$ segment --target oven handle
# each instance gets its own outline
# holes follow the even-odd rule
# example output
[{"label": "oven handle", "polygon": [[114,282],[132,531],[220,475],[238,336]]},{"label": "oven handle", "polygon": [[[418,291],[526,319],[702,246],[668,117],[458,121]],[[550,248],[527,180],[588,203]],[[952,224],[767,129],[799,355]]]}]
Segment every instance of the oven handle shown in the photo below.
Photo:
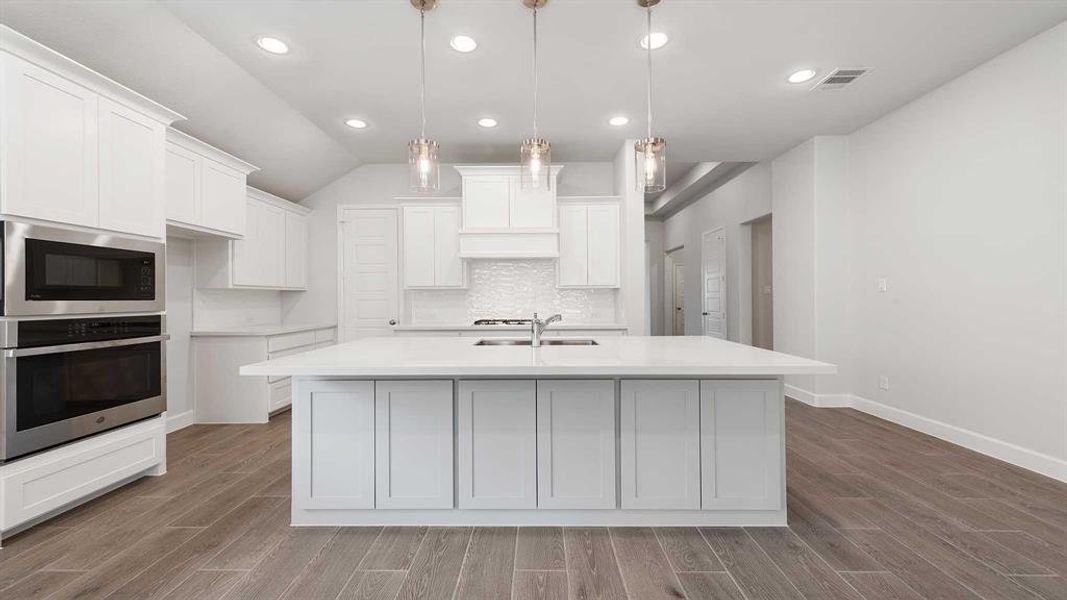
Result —
[{"label": "oven handle", "polygon": [[13,358],[89,350],[124,346],[166,341],[171,337],[168,333],[163,335],[145,337],[67,344],[63,344],[39,347],[6,349],[3,354],[7,358]]}]

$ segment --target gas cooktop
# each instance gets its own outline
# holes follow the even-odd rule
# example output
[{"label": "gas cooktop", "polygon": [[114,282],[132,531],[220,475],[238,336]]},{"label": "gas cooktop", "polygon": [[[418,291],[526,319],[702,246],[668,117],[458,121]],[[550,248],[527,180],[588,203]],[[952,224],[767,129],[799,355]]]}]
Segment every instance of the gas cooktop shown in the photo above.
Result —
[{"label": "gas cooktop", "polygon": [[531,325],[531,319],[479,319],[474,322],[473,325],[478,326],[505,325],[511,325],[515,326],[520,325]]}]

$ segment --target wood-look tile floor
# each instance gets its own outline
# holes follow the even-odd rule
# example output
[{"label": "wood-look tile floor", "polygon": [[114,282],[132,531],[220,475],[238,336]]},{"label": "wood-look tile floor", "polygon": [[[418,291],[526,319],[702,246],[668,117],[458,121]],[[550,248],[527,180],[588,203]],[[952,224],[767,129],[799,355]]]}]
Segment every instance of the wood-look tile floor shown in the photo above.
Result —
[{"label": "wood-look tile floor", "polygon": [[7,540],[0,552],[0,598],[89,598],[410,599],[595,598],[862,599],[1067,598],[1067,486],[849,409],[814,409],[789,400],[787,410],[789,528],[288,528],[289,460],[289,416],[281,415],[265,426],[193,426],[168,437],[169,474],[141,480]]}]

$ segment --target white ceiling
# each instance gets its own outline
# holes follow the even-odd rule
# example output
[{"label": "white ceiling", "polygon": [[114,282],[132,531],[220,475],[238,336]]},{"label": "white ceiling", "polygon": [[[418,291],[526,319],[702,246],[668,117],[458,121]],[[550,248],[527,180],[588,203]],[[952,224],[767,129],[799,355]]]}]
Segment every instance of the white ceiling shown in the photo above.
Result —
[{"label": "white ceiling", "polygon": [[[406,0],[319,1],[275,0],[144,0],[73,2],[5,0],[0,8],[1,21],[191,117],[178,127],[264,167],[253,183],[297,200],[359,163],[403,162],[406,141],[418,133],[418,14]],[[936,2],[864,1],[725,2],[666,0],[654,10],[655,28],[671,35],[670,44],[656,52],[656,134],[667,137],[669,162],[752,161],[770,158],[814,134],[847,133],[1067,18],[1067,1],[1044,2],[947,0]],[[442,0],[428,16],[428,135],[440,141],[445,162],[515,162],[519,140],[530,133],[530,17],[518,0]],[[611,160],[623,139],[643,135],[644,93],[643,54],[636,44],[643,31],[643,13],[632,0],[553,0],[541,13],[541,133],[553,142],[555,160]],[[816,92],[784,82],[789,72],[810,65],[822,73],[837,66],[868,66],[874,70],[844,91]],[[253,44],[257,36],[267,34],[287,40],[293,51],[284,57],[265,54]],[[473,36],[480,47],[467,56],[450,50],[448,39],[457,32]],[[500,127],[485,131],[474,123],[482,115],[499,119]],[[343,125],[348,117],[364,118],[371,126],[358,132]],[[609,127],[607,118],[618,113],[632,117],[627,127]]]}]

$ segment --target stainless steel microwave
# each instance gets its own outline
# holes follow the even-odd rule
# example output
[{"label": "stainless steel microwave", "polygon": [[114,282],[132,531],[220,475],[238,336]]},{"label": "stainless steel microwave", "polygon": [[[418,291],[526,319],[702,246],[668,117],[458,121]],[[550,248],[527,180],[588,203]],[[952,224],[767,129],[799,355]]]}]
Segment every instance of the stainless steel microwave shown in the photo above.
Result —
[{"label": "stainless steel microwave", "polygon": [[3,221],[3,265],[2,314],[6,316],[61,315],[144,312],[160,312],[164,310],[165,292],[165,245],[161,242],[154,242],[105,233],[91,233],[11,221]]}]

